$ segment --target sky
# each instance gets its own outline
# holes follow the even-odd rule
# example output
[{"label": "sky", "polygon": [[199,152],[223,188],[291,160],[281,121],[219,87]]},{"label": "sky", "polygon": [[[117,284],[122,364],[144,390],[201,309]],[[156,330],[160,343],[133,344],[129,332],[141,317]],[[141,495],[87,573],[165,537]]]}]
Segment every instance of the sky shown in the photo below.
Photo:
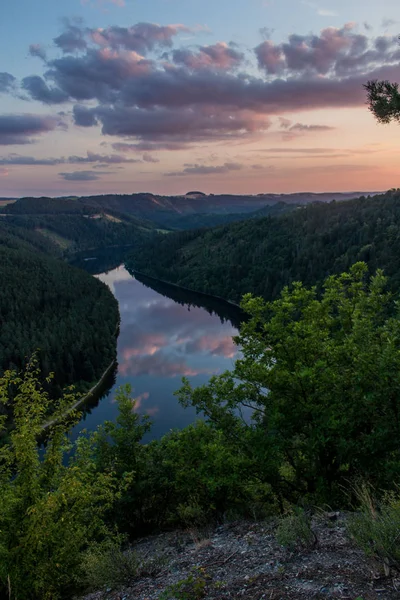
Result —
[{"label": "sky", "polygon": [[396,0],[174,0],[15,0],[0,6],[0,197],[85,195],[89,194],[151,192],[157,194],[184,194],[192,189],[210,193],[287,193],[299,191],[378,191],[400,186],[400,128],[395,124],[379,125],[368,110],[364,85],[368,80],[383,79],[400,82],[400,4]]}]

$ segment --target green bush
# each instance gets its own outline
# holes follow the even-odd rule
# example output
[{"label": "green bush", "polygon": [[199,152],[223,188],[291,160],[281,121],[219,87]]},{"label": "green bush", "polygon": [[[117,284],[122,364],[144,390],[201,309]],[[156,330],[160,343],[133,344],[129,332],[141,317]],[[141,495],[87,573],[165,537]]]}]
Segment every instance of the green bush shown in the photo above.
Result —
[{"label": "green bush", "polygon": [[172,525],[190,527],[198,527],[221,520],[228,511],[243,515],[249,516],[249,508],[255,500],[260,500],[256,494],[260,491],[255,477],[248,460],[240,445],[229,443],[222,432],[200,421],[180,431],[174,431],[166,435],[160,440],[151,442],[146,448],[144,469],[140,487],[132,501],[139,511],[139,502],[142,519],[153,526]]},{"label": "green bush", "polygon": [[281,518],[276,533],[277,540],[281,545],[293,550],[298,547],[309,548],[316,544],[317,540],[316,536],[311,527],[311,517],[303,509],[296,507],[293,512]]},{"label": "green bush", "polygon": [[[71,414],[68,419],[69,425],[61,418],[64,410],[74,399],[71,394],[64,395],[55,408],[60,420],[53,426],[41,457],[37,440],[42,431],[42,425],[47,414],[51,400],[38,381],[37,363],[34,359],[28,366],[26,372],[21,376],[9,371],[0,378],[0,404],[13,404],[14,426],[8,442],[0,448],[0,595],[21,600],[56,600],[62,597],[69,597],[80,581],[82,555],[93,541],[110,539],[114,536],[104,521],[107,511],[111,510],[121,488],[112,471],[97,473],[92,456],[92,440],[82,438],[77,442],[75,455],[68,466],[63,466],[65,451],[71,448],[66,435],[71,425]],[[0,429],[5,426],[4,417],[0,424]]]},{"label": "green bush", "polygon": [[387,576],[391,568],[400,569],[400,491],[386,493],[381,501],[375,501],[368,486],[363,486],[356,491],[360,502],[360,510],[349,521],[348,528],[349,532],[355,541],[366,554],[381,561]]},{"label": "green bush", "polygon": [[[236,339],[241,348],[241,357],[236,361],[234,370],[211,378],[208,384],[194,390],[186,379],[178,395],[183,405],[197,407],[247,458],[255,477],[271,486],[283,505],[285,499],[295,503],[305,500],[313,504],[344,502],[343,486],[348,480],[361,475],[384,487],[391,487],[393,480],[400,478],[400,393],[400,320],[397,316],[399,307],[392,296],[385,291],[387,281],[380,270],[370,278],[365,263],[356,263],[349,272],[326,279],[321,295],[316,288],[308,289],[298,282],[283,289],[280,298],[270,303],[246,294],[241,306],[251,318],[241,325],[240,334]],[[253,420],[249,423],[241,418],[242,410],[253,410]]]},{"label": "green bush", "polygon": [[119,543],[116,542],[104,545],[92,546],[86,554],[83,560],[84,581],[89,589],[95,591],[105,587],[114,589],[132,585],[135,580],[141,577],[155,576],[165,567],[166,561],[165,557],[159,554],[155,554],[149,557],[144,557],[132,548],[122,549]]},{"label": "green bush", "polygon": [[210,577],[206,572],[204,568],[194,568],[190,574],[184,579],[168,587],[160,596],[159,600],[200,600],[206,597],[207,589],[207,585]]}]

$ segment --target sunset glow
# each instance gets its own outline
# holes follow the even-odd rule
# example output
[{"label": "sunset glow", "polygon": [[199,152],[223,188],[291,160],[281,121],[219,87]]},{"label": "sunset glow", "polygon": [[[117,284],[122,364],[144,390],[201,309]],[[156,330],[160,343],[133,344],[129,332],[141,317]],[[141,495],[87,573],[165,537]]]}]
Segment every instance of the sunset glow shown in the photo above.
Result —
[{"label": "sunset glow", "polygon": [[183,194],[193,188],[208,193],[249,193],[309,191],[378,191],[400,186],[398,126],[377,124],[365,105],[364,83],[373,78],[400,81],[400,10],[397,0],[368,3],[363,1],[253,0],[218,0],[155,0],[143,4],[135,0],[41,0],[39,12],[28,0],[15,0],[2,14],[0,44],[0,197],[149,192],[160,194]]}]

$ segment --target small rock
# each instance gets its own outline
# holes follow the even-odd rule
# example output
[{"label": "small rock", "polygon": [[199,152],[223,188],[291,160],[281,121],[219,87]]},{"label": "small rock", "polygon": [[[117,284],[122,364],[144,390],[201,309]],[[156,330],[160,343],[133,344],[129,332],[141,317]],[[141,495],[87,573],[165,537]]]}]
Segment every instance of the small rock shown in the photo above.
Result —
[{"label": "small rock", "polygon": [[337,520],[339,516],[339,512],[331,512],[327,513],[327,518],[331,521],[335,521]]}]

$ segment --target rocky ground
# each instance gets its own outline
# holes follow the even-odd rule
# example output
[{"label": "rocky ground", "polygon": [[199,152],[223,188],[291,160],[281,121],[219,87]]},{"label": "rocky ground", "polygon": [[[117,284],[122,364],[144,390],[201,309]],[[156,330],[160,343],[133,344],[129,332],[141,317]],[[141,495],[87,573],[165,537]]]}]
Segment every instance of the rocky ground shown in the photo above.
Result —
[{"label": "rocky ground", "polygon": [[321,515],[314,519],[312,526],[317,540],[311,546],[290,551],[279,545],[275,537],[276,523],[237,522],[221,526],[202,536],[196,531],[167,533],[137,541],[135,549],[142,558],[144,567],[140,576],[132,579],[129,586],[117,591],[108,589],[87,595],[83,600],[165,600],[169,599],[186,600],[214,599],[273,600],[400,600],[400,575],[385,577],[379,564],[368,559],[351,542],[346,533],[346,515],[338,514]]}]

